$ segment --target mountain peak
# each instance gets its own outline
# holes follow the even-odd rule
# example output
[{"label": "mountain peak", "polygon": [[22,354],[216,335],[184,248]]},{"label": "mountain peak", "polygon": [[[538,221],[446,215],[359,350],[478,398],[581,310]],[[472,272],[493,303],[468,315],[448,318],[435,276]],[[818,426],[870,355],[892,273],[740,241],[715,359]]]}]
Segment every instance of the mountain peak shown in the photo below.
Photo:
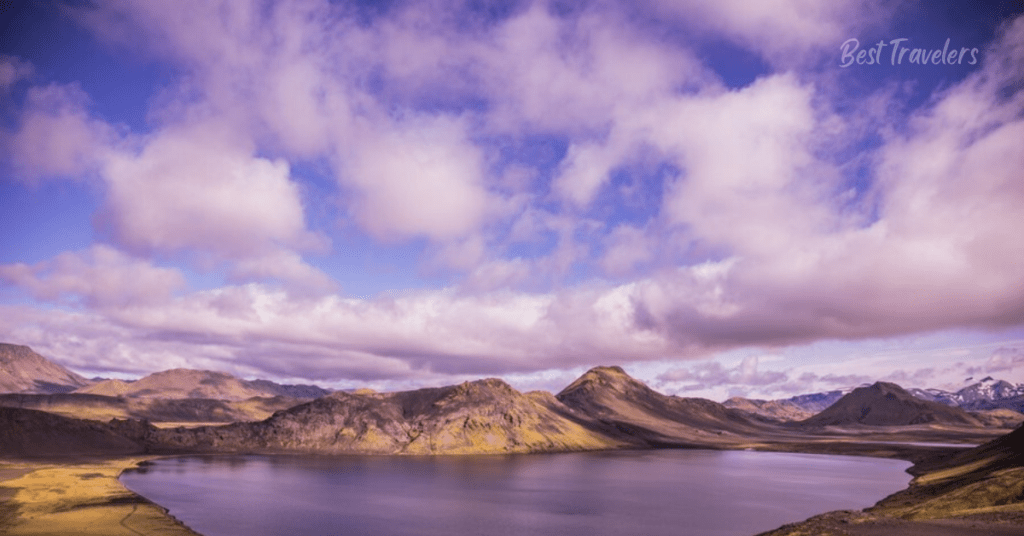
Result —
[{"label": "mountain peak", "polygon": [[886,382],[877,382],[867,387],[860,387],[839,399],[831,406],[803,422],[807,424],[824,426],[856,424],[871,425],[910,425],[936,422],[943,423],[975,426],[979,425],[976,419],[961,409],[947,406],[940,403],[919,399],[897,384]]},{"label": "mountain peak", "polygon": [[5,343],[0,343],[0,392],[37,393],[54,393],[67,392],[90,384],[90,381],[47,359],[27,346]]},{"label": "mountain peak", "polygon": [[566,393],[581,389],[586,389],[598,386],[611,387],[619,391],[623,391],[630,388],[647,388],[644,384],[633,378],[629,375],[619,366],[597,366],[589,370],[564,389],[563,388],[562,393]]}]

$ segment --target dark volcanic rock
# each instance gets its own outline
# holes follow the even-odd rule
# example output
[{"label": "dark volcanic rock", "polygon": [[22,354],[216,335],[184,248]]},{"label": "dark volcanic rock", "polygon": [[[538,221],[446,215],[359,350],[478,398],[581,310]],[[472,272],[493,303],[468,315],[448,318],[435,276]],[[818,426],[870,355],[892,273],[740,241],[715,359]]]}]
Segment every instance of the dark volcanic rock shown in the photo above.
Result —
[{"label": "dark volcanic rock", "polygon": [[884,382],[878,382],[870,386],[858,388],[840,399],[831,406],[801,423],[810,426],[848,425],[857,424],[879,426],[911,425],[922,424],[945,424],[980,427],[982,423],[962,409],[950,407],[940,403],[923,400],[915,397],[898,385]]},{"label": "dark volcanic rock", "polygon": [[126,455],[144,452],[143,445],[127,437],[119,431],[104,423],[74,419],[39,411],[19,408],[0,408],[0,457],[57,457],[103,455]]}]

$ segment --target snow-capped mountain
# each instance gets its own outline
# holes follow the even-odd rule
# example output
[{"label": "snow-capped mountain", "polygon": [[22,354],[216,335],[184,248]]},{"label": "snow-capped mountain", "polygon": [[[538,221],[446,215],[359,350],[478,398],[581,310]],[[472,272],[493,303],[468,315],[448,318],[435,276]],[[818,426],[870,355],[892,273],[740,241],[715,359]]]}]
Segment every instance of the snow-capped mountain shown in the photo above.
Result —
[{"label": "snow-capped mountain", "polygon": [[951,406],[974,410],[1005,408],[1020,411],[1024,410],[1024,384],[1015,385],[1005,381],[986,377],[980,381],[969,385],[955,392],[950,392],[938,389],[909,389],[908,391],[916,397],[926,400],[942,403]]}]

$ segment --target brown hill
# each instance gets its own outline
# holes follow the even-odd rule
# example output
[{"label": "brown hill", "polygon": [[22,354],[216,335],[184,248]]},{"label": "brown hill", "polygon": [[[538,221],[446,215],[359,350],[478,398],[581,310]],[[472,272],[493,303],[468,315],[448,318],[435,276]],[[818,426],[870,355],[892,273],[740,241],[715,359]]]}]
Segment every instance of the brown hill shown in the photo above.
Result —
[{"label": "brown hill", "polygon": [[929,424],[943,424],[980,427],[984,425],[979,420],[960,408],[950,407],[940,403],[923,400],[915,397],[898,385],[885,382],[878,382],[870,386],[855,389],[818,414],[800,423],[810,426],[848,425],[857,424],[875,426],[887,426]]},{"label": "brown hill", "polygon": [[143,446],[106,424],[69,418],[45,412],[26,409],[0,407],[0,458],[55,457],[70,457],[100,455],[124,455],[144,452]]},{"label": "brown hill", "polygon": [[174,369],[151,374],[135,381],[105,380],[74,392],[78,393],[120,397],[159,399],[186,399],[191,398],[239,401],[257,397],[288,396],[294,398],[314,398],[325,395],[329,391],[313,386],[294,386],[280,385],[264,380],[247,381],[222,372],[185,369]]},{"label": "brown hill", "polygon": [[403,454],[450,454],[593,450],[620,447],[622,443],[587,428],[563,415],[570,412],[548,393],[522,394],[499,379],[486,379],[453,386],[392,393],[357,394],[338,392],[275,414],[267,420],[256,423],[241,423],[219,427],[151,431],[147,439],[154,449],[192,451],[241,452],[289,452]]},{"label": "brown hill", "polygon": [[785,400],[768,400],[750,399],[739,397],[733,397],[722,403],[725,407],[783,422],[798,421],[806,419],[814,415],[814,412],[804,410],[797,405]]},{"label": "brown hill", "polygon": [[90,385],[90,381],[80,375],[76,374],[36,353],[27,346],[0,343],[0,393],[54,393],[67,392]]},{"label": "brown hill", "polygon": [[596,367],[583,375],[558,394],[555,398],[573,411],[575,416],[611,436],[655,446],[723,446],[745,441],[750,437],[772,431],[772,427],[763,420],[706,399],[669,396],[657,392],[629,376],[619,367]]},{"label": "brown hill", "polygon": [[195,398],[181,399],[129,398],[77,393],[45,394],[0,394],[0,406],[39,410],[73,418],[106,421],[113,419],[137,419],[155,422],[196,423],[255,421],[266,419],[275,412],[295,406],[308,400],[285,397],[256,397],[239,401]]}]

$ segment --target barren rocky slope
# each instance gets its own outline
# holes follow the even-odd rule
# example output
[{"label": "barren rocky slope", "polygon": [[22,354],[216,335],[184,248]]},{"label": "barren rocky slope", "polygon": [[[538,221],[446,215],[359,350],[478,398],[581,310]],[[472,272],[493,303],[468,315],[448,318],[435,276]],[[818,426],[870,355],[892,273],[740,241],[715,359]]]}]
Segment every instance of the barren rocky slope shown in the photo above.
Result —
[{"label": "barren rocky slope", "polygon": [[170,399],[117,397],[89,394],[64,393],[60,394],[0,394],[0,407],[13,407],[45,411],[68,417],[95,420],[106,422],[112,419],[137,419],[155,422],[200,423],[256,421],[265,419],[277,411],[295,406],[308,400],[281,396],[271,397],[255,397],[245,400],[223,400],[198,398]]},{"label": "barren rocky slope", "polygon": [[725,401],[723,405],[728,408],[733,409],[783,422],[797,421],[804,420],[813,416],[815,412],[802,409],[798,406],[785,400],[768,400],[750,399],[739,397],[734,397]]},{"label": "barren rocky slope", "polygon": [[36,353],[28,346],[0,343],[0,393],[56,393],[67,392],[90,385],[90,381],[80,375],[76,374]]},{"label": "barren rocky slope", "polygon": [[775,431],[774,427],[766,421],[706,399],[669,396],[657,392],[629,376],[619,367],[596,367],[583,375],[559,393],[556,398],[591,426],[607,434],[649,446],[663,446],[720,447],[747,441],[751,438]]},{"label": "barren rocky slope", "polygon": [[393,393],[357,394],[338,392],[275,414],[267,420],[256,423],[241,423],[220,427],[149,431],[146,442],[158,449],[226,452],[289,452],[401,454],[452,454],[589,450],[620,447],[622,443],[585,427],[564,416],[567,410],[559,410],[560,403],[547,393],[520,393],[501,380],[487,379],[454,386]]}]

